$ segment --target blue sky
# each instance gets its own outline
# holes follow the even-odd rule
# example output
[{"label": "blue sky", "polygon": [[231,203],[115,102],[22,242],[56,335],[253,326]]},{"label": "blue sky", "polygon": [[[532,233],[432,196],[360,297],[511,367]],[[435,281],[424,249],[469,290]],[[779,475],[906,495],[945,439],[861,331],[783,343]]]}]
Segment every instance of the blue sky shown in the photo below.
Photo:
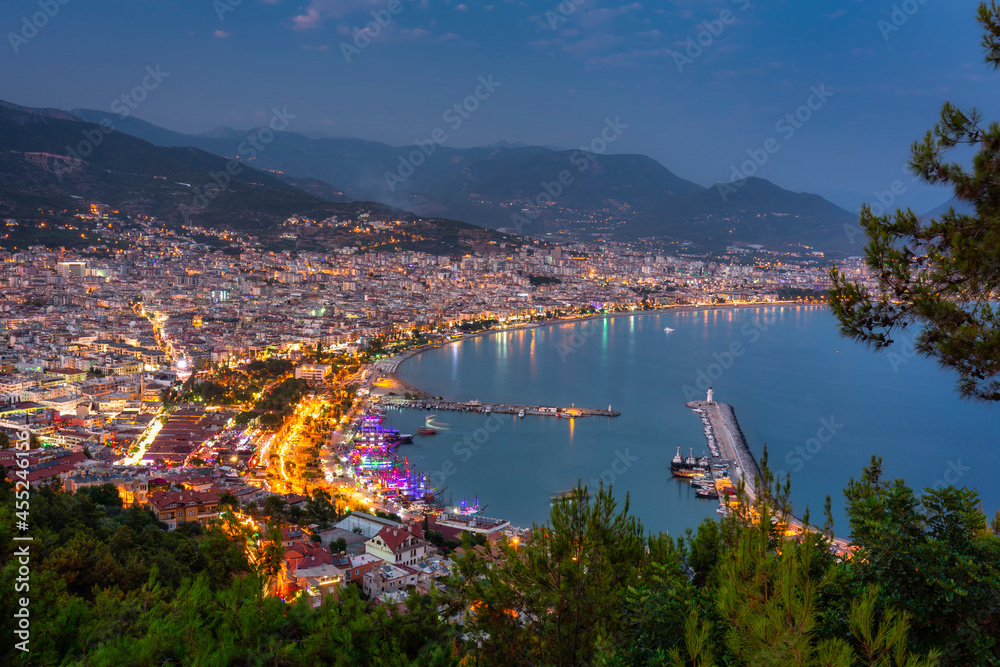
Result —
[{"label": "blue sky", "polygon": [[[253,0],[125,1],[41,0],[59,10],[30,38],[12,47],[9,33],[22,33],[23,17],[39,13],[39,1],[7,0],[0,8],[0,25],[7,39],[0,49],[0,99],[30,106],[110,110],[113,101],[142,83],[148,65],[169,73],[135,108],[134,115],[170,129],[200,133],[222,125],[243,129],[267,122],[276,106],[296,115],[288,129],[404,144],[429,137],[436,128],[448,129],[448,145],[463,147],[505,140],[574,148],[597,138],[608,117],[629,125],[608,152],[648,154],[679,175],[704,185],[729,179],[734,169],[772,138],[779,147],[755,173],[788,189],[821,193],[849,207],[902,179],[907,191],[896,201],[923,211],[947,199],[948,192],[915,184],[902,169],[911,143],[933,126],[943,100],[980,108],[989,120],[1000,117],[1000,78],[983,65],[974,0],[801,0],[683,0],[624,2],[597,0],[490,0],[485,3],[450,0]],[[454,132],[442,118],[447,110],[475,93],[479,76],[501,83]],[[805,121],[779,130],[778,122],[798,109]],[[833,94],[810,100],[814,87]],[[389,20],[374,25],[372,11]]]}]

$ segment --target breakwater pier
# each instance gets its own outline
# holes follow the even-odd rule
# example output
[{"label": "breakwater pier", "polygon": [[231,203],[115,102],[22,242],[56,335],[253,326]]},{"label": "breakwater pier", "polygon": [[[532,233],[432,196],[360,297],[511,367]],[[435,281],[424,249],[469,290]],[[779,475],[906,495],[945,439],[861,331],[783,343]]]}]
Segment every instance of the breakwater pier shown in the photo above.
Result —
[{"label": "breakwater pier", "polygon": [[[757,498],[756,484],[762,479],[761,470],[747,443],[736,417],[734,408],[730,405],[712,400],[687,402],[686,406],[700,416],[706,428],[705,433],[710,443],[714,441],[718,446],[718,459],[730,466],[732,483],[738,484],[741,479],[748,499],[752,504]],[[803,522],[797,517],[791,515],[786,518],[790,533],[800,534],[807,530],[815,532],[816,528],[804,526]],[[850,548],[850,542],[842,538],[835,538],[832,545],[834,550],[843,556]],[[725,505],[727,496],[720,496],[720,504]]]},{"label": "breakwater pier", "polygon": [[543,416],[562,418],[578,418],[591,416],[618,417],[621,413],[610,406],[606,409],[529,405],[490,403],[484,403],[477,400],[463,402],[449,401],[437,399],[413,399],[385,396],[381,401],[383,405],[422,410],[469,412],[489,414],[493,413],[504,414]]},{"label": "breakwater pier", "polygon": [[754,485],[755,477],[760,478],[761,474],[757,461],[750,451],[737,420],[732,406],[715,401],[693,401],[685,404],[702,417],[709,434],[713,435],[721,454],[720,458],[733,464],[734,484],[743,479],[745,490],[751,500],[757,499]]}]

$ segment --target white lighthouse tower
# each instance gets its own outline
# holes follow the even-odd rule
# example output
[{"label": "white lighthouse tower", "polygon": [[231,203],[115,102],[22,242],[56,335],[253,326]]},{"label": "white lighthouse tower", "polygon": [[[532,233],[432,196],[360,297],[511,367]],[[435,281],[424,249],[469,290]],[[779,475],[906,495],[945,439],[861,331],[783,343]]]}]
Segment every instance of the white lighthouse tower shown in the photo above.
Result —
[{"label": "white lighthouse tower", "polygon": [[712,405],[713,401],[713,391],[712,387],[709,387],[707,391],[707,403]]}]

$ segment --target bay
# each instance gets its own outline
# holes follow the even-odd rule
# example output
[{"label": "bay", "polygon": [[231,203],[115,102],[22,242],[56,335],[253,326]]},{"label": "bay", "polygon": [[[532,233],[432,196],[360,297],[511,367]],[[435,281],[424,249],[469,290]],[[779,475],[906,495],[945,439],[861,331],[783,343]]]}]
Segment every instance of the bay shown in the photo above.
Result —
[{"label": "bay", "polygon": [[[916,489],[953,483],[978,489],[988,516],[1000,506],[1000,487],[992,474],[1000,463],[1000,407],[958,399],[953,376],[903,345],[889,354],[873,352],[840,337],[834,317],[824,306],[789,305],[733,309],[676,310],[563,323],[469,338],[416,355],[399,366],[402,380],[447,399],[528,404],[613,408],[623,413],[617,418],[591,417],[568,420],[544,417],[441,412],[430,418],[443,427],[435,436],[417,436],[415,444],[400,449],[413,465],[444,485],[455,505],[463,498],[489,505],[484,514],[524,526],[547,521],[552,495],[573,487],[579,478],[593,487],[602,479],[622,502],[628,493],[632,509],[648,530],[679,534],[708,517],[717,518],[715,502],[696,499],[689,484],[671,478],[668,464],[678,449],[699,454],[707,450],[700,420],[685,406],[711,384],[716,400],[733,405],[752,451],[760,458],[766,442],[772,469],[790,473],[796,513],[808,505],[813,521],[821,524],[824,498],[831,495],[837,535],[848,534],[842,490],[851,477],[859,477],[873,454],[883,457],[887,476],[902,477]],[[390,419],[406,433],[426,423],[427,414],[412,410],[390,410]]]}]

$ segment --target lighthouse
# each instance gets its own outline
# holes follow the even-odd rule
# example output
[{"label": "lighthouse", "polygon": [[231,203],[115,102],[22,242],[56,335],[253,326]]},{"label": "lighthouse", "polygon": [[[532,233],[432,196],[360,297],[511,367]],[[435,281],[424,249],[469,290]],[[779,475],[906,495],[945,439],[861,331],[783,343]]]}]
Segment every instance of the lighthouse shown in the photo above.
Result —
[{"label": "lighthouse", "polygon": [[709,387],[707,391],[707,401],[708,405],[713,403],[713,391],[712,387]]}]

